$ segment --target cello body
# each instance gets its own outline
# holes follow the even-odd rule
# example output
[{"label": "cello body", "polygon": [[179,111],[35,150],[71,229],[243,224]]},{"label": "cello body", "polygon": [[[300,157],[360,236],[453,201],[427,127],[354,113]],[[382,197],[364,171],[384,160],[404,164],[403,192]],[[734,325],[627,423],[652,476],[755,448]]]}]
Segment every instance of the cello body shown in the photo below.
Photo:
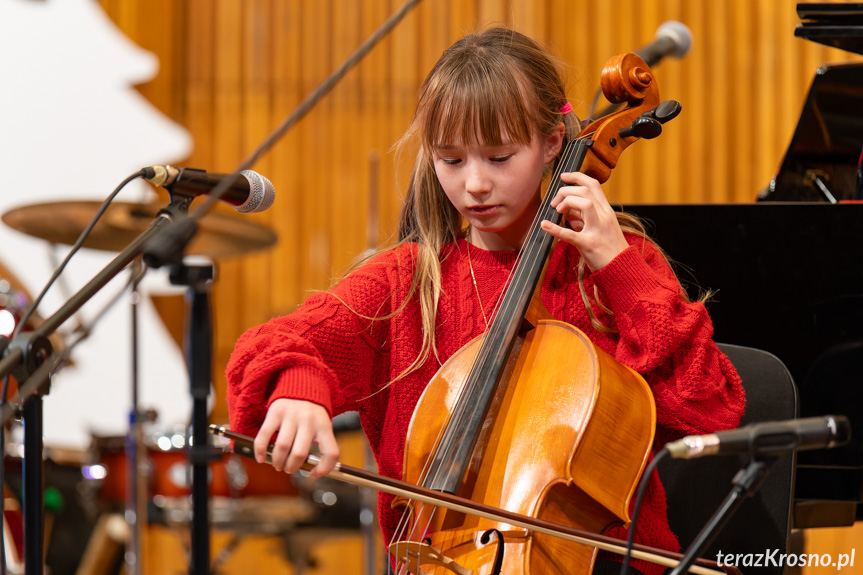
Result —
[{"label": "cello body", "polygon": [[[601,534],[613,525],[628,524],[628,507],[634,488],[649,458],[656,421],[652,392],[642,377],[594,346],[583,332],[566,323],[554,320],[539,320],[536,327],[518,336],[491,404],[469,466],[466,478],[458,495],[504,509]],[[594,548],[477,517],[416,504],[412,510],[412,522],[423,529],[410,539],[425,540],[433,550],[442,550],[454,564],[418,564],[410,572],[440,575],[447,573],[493,573],[497,556],[502,556],[501,573],[516,574],[590,573],[596,553]],[[405,455],[404,479],[414,484],[423,483],[423,463],[436,448],[438,434],[459,395],[463,381],[485,336],[480,336],[457,352],[441,368],[420,399],[411,422]],[[484,537],[489,530],[496,530],[502,537]],[[394,505],[410,505],[397,499]]]}]

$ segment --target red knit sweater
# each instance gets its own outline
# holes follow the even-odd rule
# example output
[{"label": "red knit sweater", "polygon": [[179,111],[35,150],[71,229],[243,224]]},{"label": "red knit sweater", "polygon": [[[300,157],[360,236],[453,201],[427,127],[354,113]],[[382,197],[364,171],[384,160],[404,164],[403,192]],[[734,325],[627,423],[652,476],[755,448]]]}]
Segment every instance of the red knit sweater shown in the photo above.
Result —
[{"label": "red knit sweater", "polygon": [[[358,411],[382,475],[402,477],[403,452],[408,426],[419,397],[440,366],[434,355],[406,378],[386,386],[417,358],[421,342],[420,310],[416,297],[390,319],[370,321],[361,317],[386,317],[404,302],[411,283],[416,246],[405,245],[381,254],[349,275],[330,291],[313,294],[297,311],[249,330],[239,338],[227,368],[228,400],[232,430],[255,436],[271,402],[278,398],[306,399],[326,407],[332,415],[351,410]],[[596,346],[643,375],[653,390],[657,413],[656,447],[687,434],[701,434],[736,427],[743,412],[744,394],[735,369],[712,341],[712,324],[702,303],[685,303],[676,277],[653,244],[628,236],[631,246],[598,272],[585,274],[585,286],[589,295],[597,285],[601,300],[614,314],[609,316],[593,303],[595,316],[619,331],[619,335],[602,334],[592,327],[576,281],[577,250],[559,241],[551,255],[542,290],[542,301],[554,317],[582,329]],[[443,251],[441,294],[435,337],[442,362],[485,329],[469,267],[468,250],[485,314],[492,311],[516,259],[516,252],[486,252],[461,240]],[[665,492],[657,476],[653,475],[642,506],[635,541],[672,551],[680,547],[667,522]],[[379,516],[385,542],[389,540],[399,519],[389,504],[391,496],[379,495]],[[663,568],[636,560],[632,566],[647,574],[661,573]],[[625,539],[627,530],[614,527],[607,535]]]}]

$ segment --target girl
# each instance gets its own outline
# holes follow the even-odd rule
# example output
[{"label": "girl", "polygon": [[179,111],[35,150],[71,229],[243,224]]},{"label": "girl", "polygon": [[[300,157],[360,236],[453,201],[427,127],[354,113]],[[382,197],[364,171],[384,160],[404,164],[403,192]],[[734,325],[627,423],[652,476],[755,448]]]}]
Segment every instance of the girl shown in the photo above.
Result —
[{"label": "girl", "polygon": [[[417,400],[442,363],[486,328],[539,205],[543,172],[554,163],[567,135],[574,136],[580,127],[567,101],[557,62],[535,42],[511,29],[493,28],[461,39],[444,53],[422,85],[415,118],[400,144],[419,143],[417,154],[399,226],[399,243],[367,260],[329,291],[312,295],[296,312],[248,330],[239,340],[226,370],[232,429],[255,436],[255,454],[263,462],[267,445],[275,435],[273,466],[293,474],[304,462],[312,443],[317,443],[322,459],[311,475],[322,476],[331,470],[339,455],[330,417],[348,410],[358,410],[381,474],[401,478],[406,432]],[[737,426],[745,402],[739,378],[728,360],[712,342],[712,324],[702,303],[689,301],[659,248],[646,239],[635,219],[614,213],[597,181],[581,173],[567,173],[552,205],[565,216],[568,228],[544,221],[541,228],[556,238],[541,291],[542,301],[554,317],[582,329],[596,346],[646,377],[655,397],[658,424],[655,447],[687,434],[703,434]],[[655,475],[651,481],[637,527],[636,542],[676,551],[679,544],[667,524],[664,489]],[[378,510],[385,542],[390,540],[400,517],[381,493]],[[636,560],[632,566],[647,575],[662,573],[662,567]],[[625,539],[626,530],[615,527],[608,535]],[[611,554],[600,553],[600,561],[621,561]]]}]

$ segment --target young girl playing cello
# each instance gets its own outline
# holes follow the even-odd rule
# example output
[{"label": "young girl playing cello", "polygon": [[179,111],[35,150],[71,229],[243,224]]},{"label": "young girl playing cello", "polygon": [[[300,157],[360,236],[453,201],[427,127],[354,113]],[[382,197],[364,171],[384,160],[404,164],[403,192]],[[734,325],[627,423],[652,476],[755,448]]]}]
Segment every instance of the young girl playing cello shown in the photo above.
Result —
[{"label": "young girl playing cello", "polygon": [[[329,291],[313,294],[297,311],[246,331],[237,343],[227,369],[231,429],[255,436],[255,454],[261,463],[273,437],[272,465],[289,473],[297,472],[315,442],[322,458],[311,474],[320,477],[330,472],[339,455],[330,417],[349,410],[358,410],[381,474],[401,478],[407,428],[421,394],[441,365],[460,348],[486,330],[540,203],[543,172],[554,163],[566,138],[581,129],[568,104],[557,62],[534,41],[509,29],[495,28],[462,38],[443,54],[422,85],[415,117],[401,143],[419,146],[399,224],[399,243],[364,261]],[[543,221],[542,229],[556,238],[541,288],[541,300],[553,317],[581,329],[596,346],[643,376],[653,392],[657,413],[656,448],[684,435],[709,433],[737,426],[745,398],[735,369],[712,341],[712,324],[703,304],[689,301],[661,251],[647,239],[635,218],[613,212],[597,180],[577,172],[561,175],[564,184],[551,202],[568,224],[567,228]],[[648,488],[637,528],[635,542],[675,551],[679,544],[667,524],[664,489],[655,474]],[[385,542],[391,539],[399,519],[388,495],[380,494],[379,515]],[[631,565],[647,575],[662,572],[663,567],[636,560]],[[601,551],[596,565],[621,560]],[[627,530],[616,526],[607,534],[625,540]]]}]

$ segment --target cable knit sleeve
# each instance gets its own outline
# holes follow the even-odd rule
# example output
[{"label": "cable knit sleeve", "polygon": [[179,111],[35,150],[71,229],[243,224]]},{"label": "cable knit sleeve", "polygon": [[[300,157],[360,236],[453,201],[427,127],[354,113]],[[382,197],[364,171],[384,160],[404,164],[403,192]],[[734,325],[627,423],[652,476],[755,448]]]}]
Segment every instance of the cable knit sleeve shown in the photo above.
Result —
[{"label": "cable knit sleeve", "polygon": [[357,401],[371,393],[371,384],[379,373],[385,372],[386,353],[384,349],[387,319],[369,320],[387,316],[401,266],[384,256],[366,264],[351,274],[330,291],[313,294],[294,313],[276,318],[246,331],[238,340],[227,366],[227,398],[232,429],[253,436],[262,423],[269,405],[277,398],[304,399],[324,406],[331,416],[357,407]]},{"label": "cable knit sleeve", "polygon": [[702,434],[736,427],[743,413],[745,400],[740,378],[730,362],[713,341],[713,324],[702,302],[688,302],[676,277],[660,251],[651,242],[637,238],[629,238],[630,247],[591,277],[600,290],[602,301],[613,311],[615,325],[620,334],[615,353],[617,360],[644,375],[654,392],[658,420],[657,445],[690,434]]}]

